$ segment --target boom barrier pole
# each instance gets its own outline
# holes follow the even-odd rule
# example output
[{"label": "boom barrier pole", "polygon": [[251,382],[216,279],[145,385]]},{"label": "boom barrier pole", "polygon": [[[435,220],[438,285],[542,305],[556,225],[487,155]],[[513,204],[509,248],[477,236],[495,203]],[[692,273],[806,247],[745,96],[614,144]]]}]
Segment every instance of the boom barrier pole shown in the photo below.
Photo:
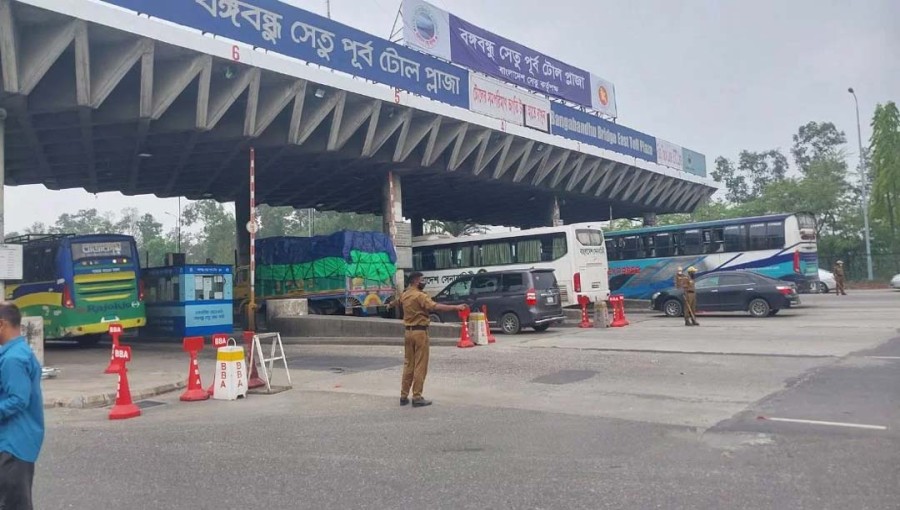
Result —
[{"label": "boom barrier pole", "polygon": [[249,181],[249,205],[250,207],[249,220],[247,227],[250,239],[249,244],[249,287],[250,291],[248,309],[248,326],[251,331],[256,331],[256,323],[255,325],[256,311],[255,274],[256,269],[255,254],[255,244],[257,227],[255,209],[255,149],[251,147],[250,152]]}]

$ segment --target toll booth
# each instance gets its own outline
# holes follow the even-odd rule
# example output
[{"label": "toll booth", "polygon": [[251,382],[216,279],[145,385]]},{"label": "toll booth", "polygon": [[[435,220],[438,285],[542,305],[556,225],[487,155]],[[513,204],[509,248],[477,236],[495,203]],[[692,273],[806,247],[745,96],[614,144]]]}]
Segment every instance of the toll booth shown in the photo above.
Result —
[{"label": "toll booth", "polygon": [[145,269],[142,274],[144,283],[147,324],[146,333],[177,337],[212,335],[216,333],[233,333],[233,272],[231,266],[217,265],[181,265]]}]

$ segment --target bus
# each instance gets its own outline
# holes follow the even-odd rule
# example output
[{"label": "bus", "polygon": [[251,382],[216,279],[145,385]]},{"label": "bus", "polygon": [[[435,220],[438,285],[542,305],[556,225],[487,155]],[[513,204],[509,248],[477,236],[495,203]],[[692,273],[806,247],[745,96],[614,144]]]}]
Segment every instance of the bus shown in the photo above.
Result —
[{"label": "bus", "polygon": [[119,323],[127,330],[142,327],[146,323],[138,253],[134,238],[130,236],[109,234],[77,235],[64,234],[38,235],[33,234],[6,239],[6,243],[23,245],[23,281],[11,282],[6,288],[6,299],[16,304],[25,316],[42,317],[44,322],[44,335],[47,340],[75,340],[83,344],[96,344],[107,331],[110,323]]},{"label": "bus", "polygon": [[794,282],[799,289],[810,289],[818,279],[817,235],[815,218],[811,214],[797,213],[741,218],[611,232],[606,232],[606,245],[610,268],[609,283],[611,291],[635,299],[648,299],[656,292],[672,286],[678,268],[696,267],[699,274],[716,271],[747,270],[777,279]]},{"label": "bus", "polygon": [[426,286],[425,291],[433,296],[459,276],[478,273],[511,269],[553,269],[560,288],[562,306],[578,306],[578,295],[585,295],[593,301],[606,301],[609,296],[607,259],[603,232],[598,224],[582,223],[555,227],[539,228],[519,231],[453,238],[431,239],[427,237],[418,237],[413,240],[413,269],[423,273]]}]

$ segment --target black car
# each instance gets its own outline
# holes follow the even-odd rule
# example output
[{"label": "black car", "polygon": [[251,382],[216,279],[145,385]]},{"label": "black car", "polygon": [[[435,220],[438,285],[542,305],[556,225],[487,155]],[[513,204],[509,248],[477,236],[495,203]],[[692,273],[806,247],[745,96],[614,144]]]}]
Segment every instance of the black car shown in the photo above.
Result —
[{"label": "black car", "polygon": [[[696,283],[697,311],[716,312],[746,311],[755,317],[775,316],[780,310],[800,305],[800,300],[795,284],[770,278],[753,272],[731,272],[708,273],[697,278]],[[682,290],[673,287],[654,294],[651,300],[651,309],[662,311],[669,317],[683,316],[684,299]]]},{"label": "black car", "polygon": [[[483,305],[487,306],[489,323],[493,327],[499,327],[505,334],[516,334],[523,328],[532,328],[537,331],[546,331],[552,324],[562,322],[565,318],[561,303],[560,292],[553,270],[547,269],[528,269],[478,273],[480,274],[460,276],[434,297],[435,302],[447,304],[467,304],[472,311],[481,311]],[[431,318],[433,322],[460,322],[456,312],[435,312]]]}]

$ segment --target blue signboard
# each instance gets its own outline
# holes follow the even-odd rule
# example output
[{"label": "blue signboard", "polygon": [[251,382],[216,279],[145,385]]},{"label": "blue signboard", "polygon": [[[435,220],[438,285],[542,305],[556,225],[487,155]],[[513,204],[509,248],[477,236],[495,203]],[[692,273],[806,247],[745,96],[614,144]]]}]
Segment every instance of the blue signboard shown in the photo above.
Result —
[{"label": "blue signboard", "polygon": [[214,34],[407,91],[462,108],[469,108],[468,71],[307,11],[290,6],[275,0],[103,0],[102,1],[202,31]]},{"label": "blue signboard", "polygon": [[209,265],[187,265],[172,267],[150,268],[142,272],[146,290],[147,328],[149,332],[179,337],[220,333],[231,333],[233,329],[233,279],[231,266]]},{"label": "blue signboard", "polygon": [[560,136],[604,149],[613,151],[644,160],[656,162],[656,141],[653,137],[623,126],[558,103],[552,103],[551,133]]}]

